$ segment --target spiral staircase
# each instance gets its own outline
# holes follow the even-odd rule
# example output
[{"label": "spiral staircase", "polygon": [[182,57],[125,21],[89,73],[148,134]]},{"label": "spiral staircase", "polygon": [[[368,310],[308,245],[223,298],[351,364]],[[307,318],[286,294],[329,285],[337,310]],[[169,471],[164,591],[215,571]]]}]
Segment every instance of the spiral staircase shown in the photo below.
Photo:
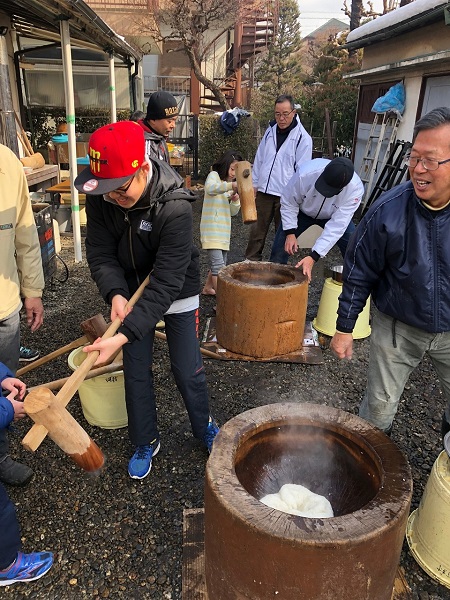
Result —
[{"label": "spiral staircase", "polygon": [[[224,31],[214,40],[213,44],[219,45],[224,43],[224,35],[227,46],[225,72],[222,77],[215,78],[231,107],[238,106],[246,107],[248,96],[247,92],[252,85],[253,67],[253,60],[256,55],[266,50],[270,45],[275,37],[278,18],[278,10],[279,0],[255,0],[245,4],[243,0],[239,14],[234,26],[234,36],[229,29]],[[221,111],[222,109],[209,90],[202,90],[200,100],[200,108],[204,110]],[[214,48],[211,53],[215,57]],[[215,64],[211,68],[215,70]]]}]

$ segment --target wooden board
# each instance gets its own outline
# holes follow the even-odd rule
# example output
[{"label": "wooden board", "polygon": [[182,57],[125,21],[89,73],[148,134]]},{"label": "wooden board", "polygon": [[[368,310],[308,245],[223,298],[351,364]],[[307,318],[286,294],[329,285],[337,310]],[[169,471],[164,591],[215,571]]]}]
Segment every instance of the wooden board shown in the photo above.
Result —
[{"label": "wooden board", "polygon": [[[208,600],[205,577],[204,546],[204,509],[185,509],[183,512],[183,553],[182,576],[182,600]],[[397,571],[393,592],[391,600],[412,600],[412,594],[405,578],[403,569],[400,566]]]},{"label": "wooden board", "polygon": [[53,185],[57,183],[59,176],[59,167],[56,165],[46,165],[43,167],[38,169],[34,169],[32,173],[26,175],[27,182],[29,187],[36,186],[45,191],[48,185]]},{"label": "wooden board", "polygon": [[228,360],[253,361],[260,362],[281,362],[311,364],[317,365],[323,363],[323,356],[317,333],[312,326],[311,322],[306,322],[303,342],[298,351],[283,355],[267,358],[258,358],[234,353],[224,348],[218,344],[216,336],[215,317],[211,317],[207,321],[203,338],[201,342],[201,347],[218,355],[221,359]]},{"label": "wooden board", "polygon": [[183,551],[182,574],[182,596],[183,600],[207,600],[207,595],[205,579],[204,546],[204,509],[185,509],[183,512]]}]

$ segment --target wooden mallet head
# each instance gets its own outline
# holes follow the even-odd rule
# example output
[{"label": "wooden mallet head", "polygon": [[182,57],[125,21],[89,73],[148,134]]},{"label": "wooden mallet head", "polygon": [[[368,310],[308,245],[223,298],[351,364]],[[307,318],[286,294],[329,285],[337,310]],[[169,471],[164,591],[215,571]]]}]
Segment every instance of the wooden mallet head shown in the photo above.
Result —
[{"label": "wooden mallet head", "polygon": [[25,412],[32,418],[34,422],[45,427],[51,439],[79,466],[84,470],[90,472],[98,471],[103,467],[105,460],[102,451],[79,424],[61,404],[50,390],[46,388],[37,388],[29,393],[26,397],[24,403]]}]

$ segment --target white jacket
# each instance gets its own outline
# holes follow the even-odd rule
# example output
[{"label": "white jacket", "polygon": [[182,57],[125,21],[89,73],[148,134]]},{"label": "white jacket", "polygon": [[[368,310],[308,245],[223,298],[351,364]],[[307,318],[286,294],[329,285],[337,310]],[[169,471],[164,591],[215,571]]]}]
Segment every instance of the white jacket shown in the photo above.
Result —
[{"label": "white jacket", "polygon": [[297,114],[294,118],[297,122],[297,126],[292,129],[287,138],[277,152],[276,123],[270,125],[266,131],[258,147],[254,160],[252,172],[253,186],[259,191],[280,197],[284,188],[300,164],[311,159],[312,153],[312,139],[301,123]]},{"label": "white jacket", "polygon": [[306,215],[319,220],[326,220],[323,232],[316,241],[312,249],[322,257],[326,255],[329,251],[343,235],[360,203],[364,192],[363,184],[356,172],[347,186],[337,195],[330,198],[325,198],[315,188],[315,183],[329,162],[329,159],[317,158],[302,164],[286,186],[281,197],[281,214],[283,231],[296,230],[298,223],[298,215],[299,211]]}]

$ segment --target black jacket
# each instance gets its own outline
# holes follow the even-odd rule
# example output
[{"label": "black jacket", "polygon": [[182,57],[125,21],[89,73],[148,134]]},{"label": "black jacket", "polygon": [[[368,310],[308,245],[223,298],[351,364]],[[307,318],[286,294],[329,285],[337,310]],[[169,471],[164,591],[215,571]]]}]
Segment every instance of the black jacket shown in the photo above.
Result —
[{"label": "black jacket", "polygon": [[170,159],[167,144],[165,137],[152,130],[144,118],[137,123],[144,129],[145,147],[145,153],[152,159],[157,159],[162,160],[170,164]]},{"label": "black jacket", "polygon": [[345,257],[343,274],[344,282],[339,302],[337,331],[352,332],[358,315],[370,294],[376,306],[381,312],[409,325],[430,333],[450,332],[450,206],[438,211],[432,211],[426,208],[416,196],[411,182],[406,182],[383,194],[369,209],[359,224],[348,245]]},{"label": "black jacket", "polygon": [[129,299],[147,275],[151,272],[151,279],[142,296],[119,330],[131,341],[144,337],[163,316],[174,300],[186,298],[198,294],[200,290],[199,261],[199,251],[193,244],[193,223],[191,202],[197,198],[190,190],[181,188],[182,178],[165,162],[151,160],[153,172],[149,186],[137,204],[132,209],[124,209],[101,196],[88,195],[86,203],[87,221],[86,254],[92,277],[105,301],[111,302],[113,296],[119,294]]}]

